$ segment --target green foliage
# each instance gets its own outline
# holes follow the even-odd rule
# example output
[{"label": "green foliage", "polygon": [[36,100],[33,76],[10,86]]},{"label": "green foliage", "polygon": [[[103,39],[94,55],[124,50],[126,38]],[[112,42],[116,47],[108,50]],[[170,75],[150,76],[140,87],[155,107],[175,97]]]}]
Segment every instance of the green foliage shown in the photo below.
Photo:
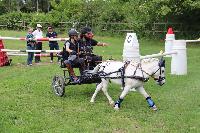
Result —
[{"label": "green foliage", "polygon": [[5,4],[2,2],[0,2],[0,7],[1,11],[0,9],[0,15],[4,14],[5,13],[9,11],[5,8]]},{"label": "green foliage", "polygon": [[[136,0],[49,0],[51,1],[46,0],[42,1],[38,0],[40,12],[36,13],[35,5],[36,1],[27,0],[25,4],[21,1],[10,1],[10,4],[4,0],[0,2],[0,7],[4,7],[0,12],[1,17],[0,24],[9,24],[8,28],[13,29],[19,29],[19,26],[14,26],[18,20],[23,20],[30,24],[30,26],[34,26],[38,22],[46,22],[56,27],[61,27],[58,22],[80,22],[78,28],[84,25],[88,25],[92,27],[99,32],[105,30],[110,33],[114,33],[118,31],[125,30],[133,30],[139,34],[142,35],[149,36],[153,22],[167,22],[180,23],[184,25],[181,30],[184,31],[188,31],[189,29],[193,31],[199,31],[200,27],[199,25],[200,15],[200,2],[196,0]],[[30,12],[29,14],[25,14],[24,12]],[[122,23],[121,25],[117,25],[116,23]],[[8,11],[10,13],[3,14]],[[25,10],[21,10],[22,7]],[[20,11],[22,12],[15,12]],[[127,23],[129,24],[122,24]]]}]

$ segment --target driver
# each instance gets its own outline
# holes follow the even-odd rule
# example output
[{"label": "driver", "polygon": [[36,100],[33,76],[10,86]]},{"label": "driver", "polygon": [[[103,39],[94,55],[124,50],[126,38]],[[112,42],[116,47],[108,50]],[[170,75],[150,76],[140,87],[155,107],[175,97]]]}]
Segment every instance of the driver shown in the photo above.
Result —
[{"label": "driver", "polygon": [[89,66],[93,66],[93,67],[97,65],[98,63],[102,62],[102,57],[97,55],[93,54],[93,46],[106,46],[109,44],[99,42],[93,39],[94,34],[93,36],[92,29],[89,27],[86,27],[82,28],[80,36],[80,52],[81,50],[80,57],[81,57],[87,60],[90,64]]},{"label": "driver", "polygon": [[64,45],[65,49],[67,52],[68,56],[67,60],[64,61],[64,63],[66,66],[69,72],[72,82],[78,83],[79,81],[79,80],[75,74],[72,66],[77,65],[75,66],[79,66],[80,72],[82,75],[82,71],[83,73],[85,67],[84,66],[84,60],[83,58],[79,58],[78,51],[79,47],[78,38],[78,33],[75,29],[71,29],[71,31],[70,29],[68,33],[69,37],[69,40],[66,41]]}]

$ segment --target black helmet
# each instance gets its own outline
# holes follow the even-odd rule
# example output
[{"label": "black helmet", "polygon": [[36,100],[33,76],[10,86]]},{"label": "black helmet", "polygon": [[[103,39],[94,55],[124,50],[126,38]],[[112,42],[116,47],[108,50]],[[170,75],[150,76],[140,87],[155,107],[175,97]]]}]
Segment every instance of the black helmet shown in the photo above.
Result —
[{"label": "black helmet", "polygon": [[74,36],[78,36],[78,33],[75,29],[71,29],[71,31],[70,29],[68,33],[69,37]]},{"label": "black helmet", "polygon": [[85,27],[81,30],[81,34],[85,34],[92,31],[90,27]]}]

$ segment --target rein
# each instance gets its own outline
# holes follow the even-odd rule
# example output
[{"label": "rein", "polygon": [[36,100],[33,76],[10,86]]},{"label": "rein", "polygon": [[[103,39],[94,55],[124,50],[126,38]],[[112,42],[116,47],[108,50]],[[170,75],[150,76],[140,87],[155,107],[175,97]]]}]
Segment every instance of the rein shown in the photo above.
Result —
[{"label": "rein", "polygon": [[[144,73],[148,75],[150,77],[159,82],[165,79],[165,77],[161,77],[162,73],[161,67],[163,66],[159,65],[159,68],[152,74],[147,73],[147,72],[142,69],[141,63],[138,63],[137,66],[136,66],[132,64],[128,61],[129,62],[125,62],[125,64],[120,68],[119,69],[119,70],[107,73],[104,72],[105,67],[109,65],[107,64],[104,66],[100,66],[103,67],[103,70],[98,72],[98,73],[101,78],[105,78],[106,80],[106,78],[115,79],[121,78],[123,88],[125,86],[125,82],[124,79],[127,78],[136,79],[141,81],[146,82],[150,79],[149,78],[145,78],[144,75]],[[135,67],[136,67],[136,68],[133,75],[129,76],[125,76],[125,70],[129,64]],[[108,75],[110,75],[114,73],[119,73],[119,71],[121,75],[120,76],[112,77],[108,77]],[[142,73],[142,76],[135,76],[136,72],[139,68],[140,69]],[[160,74],[158,78],[155,78],[154,76],[159,70]]]},{"label": "rein", "polygon": [[[104,68],[103,69],[102,71],[99,71],[99,75],[101,78],[105,78],[106,80],[106,78],[115,79],[121,78],[122,80],[122,86],[126,85],[125,84],[124,79],[126,78],[137,79],[144,82],[147,82],[149,78],[144,78],[144,74],[143,77],[139,76],[135,76],[137,70],[139,66],[138,64],[135,71],[134,70],[134,75],[130,76],[124,76],[125,74],[125,70],[130,63],[131,62],[125,62],[125,63],[119,70],[108,73],[103,72],[103,71],[106,66],[100,66]],[[106,76],[113,74],[113,73],[117,73],[120,72],[121,74],[120,76],[112,77],[108,77]],[[147,73],[145,71],[141,71],[143,72]],[[142,70],[141,67],[140,69]]]}]

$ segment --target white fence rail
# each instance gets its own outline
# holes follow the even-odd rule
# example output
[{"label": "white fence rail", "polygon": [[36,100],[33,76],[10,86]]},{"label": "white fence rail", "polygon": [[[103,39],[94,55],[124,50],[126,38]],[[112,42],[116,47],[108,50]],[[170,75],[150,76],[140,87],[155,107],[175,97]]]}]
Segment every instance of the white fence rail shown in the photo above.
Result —
[{"label": "white fence rail", "polygon": [[66,41],[70,39],[68,38],[43,38],[31,39],[27,39],[24,37],[18,37],[20,38],[14,37],[1,37],[0,35],[0,40],[18,40],[25,41],[29,40],[42,41]]},{"label": "white fence rail", "polygon": [[17,50],[5,49],[1,49],[0,51],[5,52],[37,52],[50,53],[58,53],[62,51],[60,50]]}]

